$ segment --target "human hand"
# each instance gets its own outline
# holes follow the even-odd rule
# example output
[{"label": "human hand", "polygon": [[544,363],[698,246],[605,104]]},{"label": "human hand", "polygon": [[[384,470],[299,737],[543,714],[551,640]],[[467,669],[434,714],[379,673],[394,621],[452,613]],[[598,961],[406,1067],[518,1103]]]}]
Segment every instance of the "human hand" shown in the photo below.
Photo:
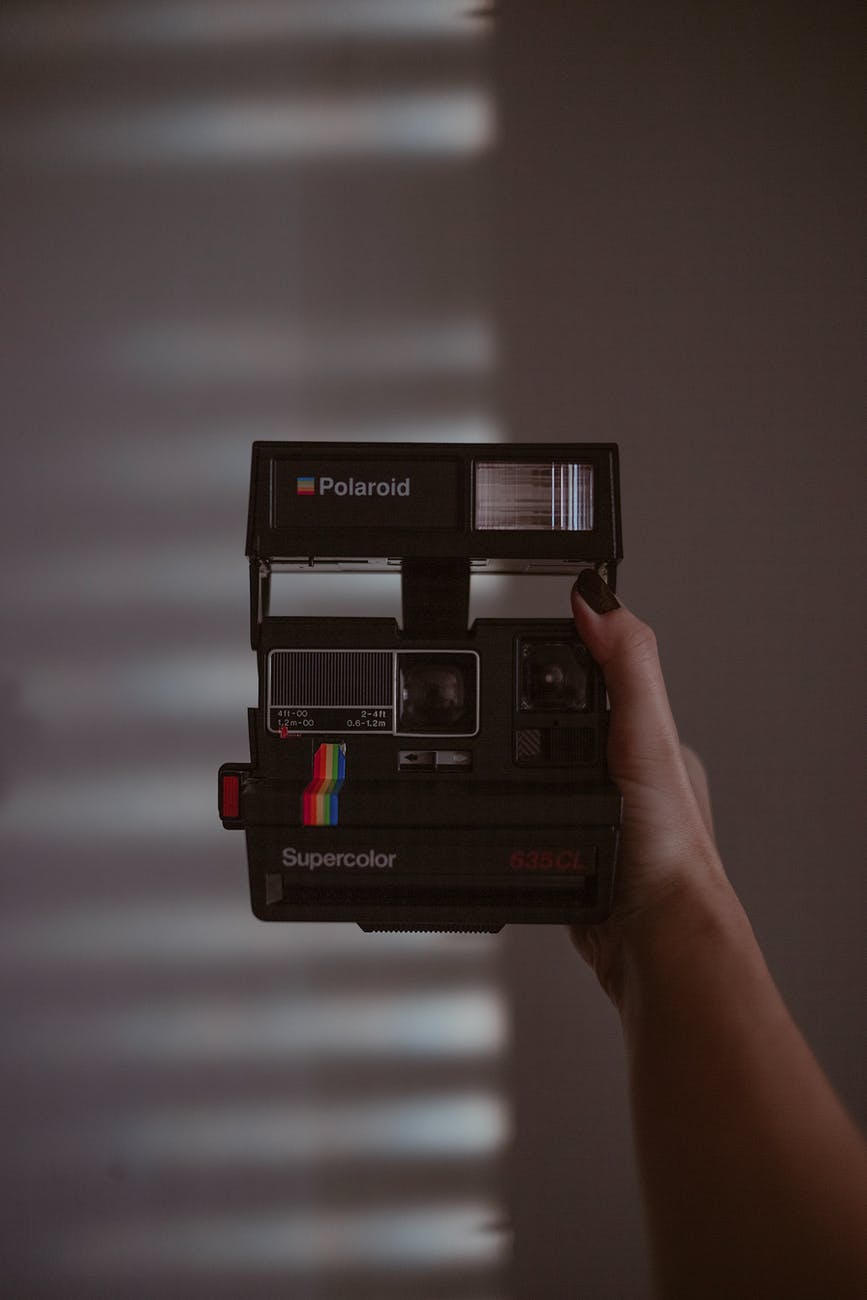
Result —
[{"label": "human hand", "polygon": [[669,704],[653,630],[622,606],[595,570],[583,570],[571,593],[576,629],[603,673],[610,702],[610,719],[607,755],[610,775],[624,798],[613,912],[602,924],[571,926],[573,940],[616,1005],[620,1001],[624,947],[638,927],[651,925],[661,909],[670,909],[692,893],[728,883],[715,844],[706,775],[697,754],[681,744]]}]

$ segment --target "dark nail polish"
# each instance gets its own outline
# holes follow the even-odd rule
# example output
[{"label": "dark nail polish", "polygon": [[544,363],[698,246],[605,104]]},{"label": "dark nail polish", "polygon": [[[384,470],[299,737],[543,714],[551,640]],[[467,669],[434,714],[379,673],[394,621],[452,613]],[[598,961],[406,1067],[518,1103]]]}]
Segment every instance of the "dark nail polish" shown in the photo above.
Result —
[{"label": "dark nail polish", "polygon": [[609,587],[595,570],[590,567],[581,571],[573,587],[592,609],[599,614],[610,612],[621,607],[620,603]]}]

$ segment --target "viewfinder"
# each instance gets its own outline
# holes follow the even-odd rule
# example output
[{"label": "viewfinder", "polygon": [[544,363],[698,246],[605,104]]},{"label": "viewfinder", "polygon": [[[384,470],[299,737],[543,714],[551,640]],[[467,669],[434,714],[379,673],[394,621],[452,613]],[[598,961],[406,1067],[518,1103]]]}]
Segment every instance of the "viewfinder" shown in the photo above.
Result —
[{"label": "viewfinder", "polygon": [[588,706],[588,680],[589,666],[584,648],[567,641],[526,639],[519,642],[519,710],[524,711],[538,711],[553,712],[586,710]]}]

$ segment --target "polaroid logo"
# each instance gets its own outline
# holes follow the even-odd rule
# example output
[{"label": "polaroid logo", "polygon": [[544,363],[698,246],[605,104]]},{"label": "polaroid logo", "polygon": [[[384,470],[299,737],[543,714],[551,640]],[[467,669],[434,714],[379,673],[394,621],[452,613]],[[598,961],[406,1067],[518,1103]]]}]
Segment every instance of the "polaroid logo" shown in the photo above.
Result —
[{"label": "polaroid logo", "polygon": [[[323,474],[319,479],[318,495],[365,497],[400,497],[405,498],[411,496],[411,481],[409,476],[402,479],[393,478],[386,480],[363,480],[352,477],[346,480],[338,480]],[[315,476],[298,476],[296,482],[297,496],[317,496],[316,480]]]},{"label": "polaroid logo", "polygon": [[359,869],[389,869],[394,867],[397,854],[377,852],[371,849],[353,852],[319,852],[313,851],[301,852],[290,846],[283,849],[282,861],[284,868],[305,868],[312,872],[321,867],[329,867]]}]

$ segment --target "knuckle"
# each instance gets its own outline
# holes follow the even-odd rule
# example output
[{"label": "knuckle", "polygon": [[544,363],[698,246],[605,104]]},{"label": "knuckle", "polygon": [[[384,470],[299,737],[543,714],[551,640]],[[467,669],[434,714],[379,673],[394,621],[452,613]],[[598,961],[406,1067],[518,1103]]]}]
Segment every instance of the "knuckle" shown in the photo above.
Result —
[{"label": "knuckle", "polygon": [[658,657],[658,644],[656,634],[650,626],[640,620],[636,620],[634,625],[627,635],[627,648],[635,657],[645,661],[652,661]]},{"label": "knuckle", "polygon": [[689,746],[681,743],[681,750],[685,765],[694,784],[697,779],[706,789],[708,784],[707,773],[703,762],[699,755]]}]

